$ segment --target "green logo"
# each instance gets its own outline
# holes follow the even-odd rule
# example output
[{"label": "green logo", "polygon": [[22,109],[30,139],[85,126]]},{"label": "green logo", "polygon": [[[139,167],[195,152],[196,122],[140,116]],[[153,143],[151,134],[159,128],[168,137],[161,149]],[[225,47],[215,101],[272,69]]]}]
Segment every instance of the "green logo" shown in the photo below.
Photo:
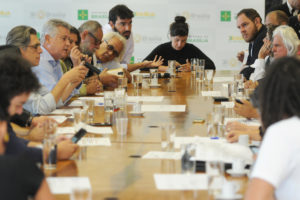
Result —
[{"label": "green logo", "polygon": [[88,20],[88,10],[78,10],[78,20]]},{"label": "green logo", "polygon": [[231,20],[231,11],[221,11],[221,21],[224,22],[230,22]]},{"label": "green logo", "polygon": [[40,32],[37,32],[37,36],[40,40]]},{"label": "green logo", "polygon": [[135,59],[133,55],[130,60],[130,64],[134,64],[134,61]]}]

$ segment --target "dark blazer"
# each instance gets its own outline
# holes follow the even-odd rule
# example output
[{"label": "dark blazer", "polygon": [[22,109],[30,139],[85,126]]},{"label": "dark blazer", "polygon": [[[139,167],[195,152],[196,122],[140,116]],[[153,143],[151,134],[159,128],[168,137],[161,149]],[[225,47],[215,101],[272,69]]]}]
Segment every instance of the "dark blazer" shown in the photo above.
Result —
[{"label": "dark blazer", "polygon": [[272,11],[279,10],[280,10],[286,13],[289,18],[289,20],[288,25],[292,27],[294,29],[298,36],[299,39],[300,37],[300,24],[298,20],[298,17],[296,16],[292,16],[292,12],[291,14],[287,5],[287,3],[282,4],[277,6],[272,7],[268,12],[268,13]]},{"label": "dark blazer", "polygon": [[259,54],[260,49],[264,43],[263,44],[263,39],[265,38],[267,30],[266,26],[263,25],[259,31],[256,35],[253,41],[252,57],[250,54],[251,49],[250,48],[250,43],[248,48],[249,54],[247,60],[246,66],[247,64],[248,66],[249,67],[244,68],[241,72],[248,81],[252,72],[253,73],[255,69],[249,66],[249,65],[252,65],[258,57],[258,52]]},{"label": "dark blazer", "polygon": [[270,8],[270,10],[266,13],[272,12],[270,11],[280,10],[284,12],[289,16],[287,17],[291,17],[292,15],[289,10],[288,5],[287,7],[287,3],[283,3],[285,4],[278,5]]}]

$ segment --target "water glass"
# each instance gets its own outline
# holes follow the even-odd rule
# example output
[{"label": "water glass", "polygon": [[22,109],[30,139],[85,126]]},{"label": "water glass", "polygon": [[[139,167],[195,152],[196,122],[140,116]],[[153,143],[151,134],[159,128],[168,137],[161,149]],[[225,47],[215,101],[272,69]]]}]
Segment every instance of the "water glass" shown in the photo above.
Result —
[{"label": "water glass", "polygon": [[168,72],[169,72],[171,77],[176,77],[176,60],[168,60]]},{"label": "water glass", "polygon": [[204,72],[205,85],[210,85],[208,84],[212,83],[215,73],[215,70],[209,69],[205,69]]},{"label": "water glass", "polygon": [[87,110],[88,117],[87,121],[89,122],[87,123],[93,123],[94,119],[94,110],[95,100],[91,99],[86,99],[85,101],[84,99],[84,104],[83,108]]},{"label": "water glass", "polygon": [[44,138],[43,143],[43,152],[42,150],[43,156],[43,166],[45,170],[51,170],[56,169],[57,155],[57,147],[55,137],[55,135],[48,135],[48,136]]},{"label": "water glass", "polygon": [[204,66],[202,66],[196,65],[195,67],[196,81],[201,82],[203,82],[204,76]]},{"label": "water glass", "polygon": [[211,196],[211,195],[215,196],[221,193],[221,187],[225,180],[224,173],[224,163],[220,161],[216,161],[211,160],[207,161],[205,166],[206,168],[206,173],[208,177],[208,195]]},{"label": "water glass", "polygon": [[92,198],[91,189],[87,188],[77,187],[75,187],[71,189],[70,198],[70,200],[92,200]]},{"label": "water glass", "polygon": [[150,85],[157,85],[158,83],[158,74],[157,69],[150,69]]},{"label": "water glass", "polygon": [[115,88],[114,93],[114,109],[115,111],[122,110],[126,110],[126,92],[124,88]]},{"label": "water glass", "polygon": [[134,89],[141,89],[142,88],[143,76],[142,74],[133,74],[133,79]]},{"label": "water glass", "polygon": [[170,137],[168,127],[167,125],[162,125],[161,128],[161,147],[163,151],[166,151],[168,148],[170,140]]},{"label": "water glass", "polygon": [[233,82],[229,83],[228,82],[227,88],[228,86],[228,97],[231,101],[236,97],[237,87],[236,89],[236,84]]},{"label": "water glass", "polygon": [[76,109],[73,111],[74,123],[74,128],[75,132],[79,131],[81,128],[85,128],[87,121],[88,116],[87,111],[86,109]]},{"label": "water glass", "polygon": [[117,132],[119,135],[123,136],[127,134],[127,130],[128,120],[126,113],[122,111],[118,111],[120,112],[117,112],[116,120]]},{"label": "water glass", "polygon": [[125,90],[126,92],[127,90],[127,85],[128,79],[125,77],[119,77],[118,80],[118,88],[124,88]]},{"label": "water glass", "polygon": [[194,72],[195,72],[196,66],[199,66],[199,59],[197,58],[192,58],[191,61],[191,71]]},{"label": "water glass", "polygon": [[182,155],[181,162],[181,169],[182,173],[192,174],[196,172],[196,162],[195,157],[196,153],[196,149],[195,145],[191,144],[185,144],[187,145],[182,145],[181,148]]},{"label": "water glass", "polygon": [[104,91],[104,108],[105,112],[113,112],[114,102],[114,92],[110,91]]},{"label": "water glass", "polygon": [[136,101],[133,105],[133,112],[136,113],[141,113],[141,107],[143,102],[141,101]]}]

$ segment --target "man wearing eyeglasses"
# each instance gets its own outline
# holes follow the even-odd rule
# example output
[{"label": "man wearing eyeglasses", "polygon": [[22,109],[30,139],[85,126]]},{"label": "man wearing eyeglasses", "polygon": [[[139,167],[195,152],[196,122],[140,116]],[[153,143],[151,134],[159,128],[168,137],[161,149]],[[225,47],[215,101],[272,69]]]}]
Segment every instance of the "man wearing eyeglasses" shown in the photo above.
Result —
[{"label": "man wearing eyeglasses", "polygon": [[124,66],[122,67],[126,69],[130,72],[140,68],[149,67],[157,67],[161,65],[162,63],[162,58],[156,59],[152,61],[145,61],[140,63],[130,64],[130,60],[133,54],[134,48],[134,42],[131,30],[132,28],[132,19],[134,16],[132,10],[131,10],[125,5],[116,5],[116,6],[112,8],[109,12],[109,24],[106,24],[103,28],[104,35],[105,34],[113,31],[117,32],[121,35],[126,39],[126,43],[125,47],[124,54],[122,57],[120,63]]},{"label": "man wearing eyeglasses", "polygon": [[[80,48],[81,52],[90,56],[93,56],[94,52],[98,49],[101,43],[103,35],[102,31],[101,26],[97,21],[90,20],[85,22],[78,29],[80,33],[81,39]],[[108,70],[104,70],[99,76],[101,83],[105,86],[113,87],[117,87],[118,80],[118,76],[112,75],[106,72]],[[93,62],[94,66],[97,61],[94,57]],[[93,74],[89,74],[90,77]]]}]

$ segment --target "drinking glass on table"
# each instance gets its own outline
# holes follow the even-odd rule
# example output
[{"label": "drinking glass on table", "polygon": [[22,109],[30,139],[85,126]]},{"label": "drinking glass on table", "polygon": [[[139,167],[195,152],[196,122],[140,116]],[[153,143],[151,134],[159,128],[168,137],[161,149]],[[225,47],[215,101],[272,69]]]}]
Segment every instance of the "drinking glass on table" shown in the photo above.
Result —
[{"label": "drinking glass on table", "polygon": [[92,197],[91,190],[92,189],[88,188],[77,186],[78,187],[73,187],[71,190],[70,196],[70,200],[92,200]]}]

